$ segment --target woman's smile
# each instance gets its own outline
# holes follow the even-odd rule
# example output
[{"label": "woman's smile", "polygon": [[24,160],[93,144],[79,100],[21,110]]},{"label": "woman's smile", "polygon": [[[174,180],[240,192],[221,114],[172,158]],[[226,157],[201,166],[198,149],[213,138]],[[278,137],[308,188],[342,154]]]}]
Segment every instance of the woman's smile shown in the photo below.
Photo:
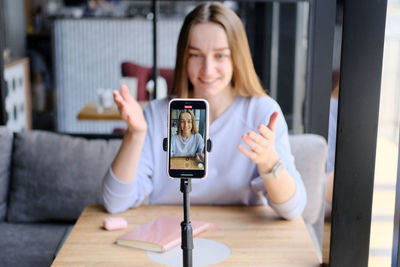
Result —
[{"label": "woman's smile", "polygon": [[201,83],[207,86],[211,86],[215,84],[218,80],[218,78],[210,79],[205,79],[200,77],[199,79]]}]

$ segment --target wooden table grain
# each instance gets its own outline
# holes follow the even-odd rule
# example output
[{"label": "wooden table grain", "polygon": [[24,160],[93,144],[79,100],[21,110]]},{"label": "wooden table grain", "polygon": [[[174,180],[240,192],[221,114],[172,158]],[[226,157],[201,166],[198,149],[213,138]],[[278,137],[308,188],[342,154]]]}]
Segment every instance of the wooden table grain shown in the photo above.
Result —
[{"label": "wooden table grain", "polygon": [[[109,108],[104,108],[100,106],[95,102],[90,102],[85,105],[79,112],[77,116],[78,121],[79,120],[121,120],[121,118],[117,107],[114,103],[113,106]],[[142,108],[143,109],[148,105],[149,101],[138,101],[139,104]]]},{"label": "wooden table grain", "polygon": [[199,167],[199,163],[200,163],[204,164],[199,160],[198,160],[194,157],[171,157],[171,169],[181,169],[200,170],[204,170],[204,167],[202,166]]},{"label": "wooden table grain", "polygon": [[[223,231],[209,230],[200,234],[199,237],[219,241],[229,246],[232,252],[231,256],[216,266],[272,266],[276,267],[283,266],[320,266],[319,262],[310,237],[301,218],[294,221],[286,221],[281,219],[267,206],[246,207],[242,206],[191,206],[191,220],[199,220],[211,222],[223,228]],[[134,209],[130,209],[120,214],[111,215],[106,212],[103,206],[97,205],[89,205],[84,210],[52,265],[56,267],[65,266],[139,266],[162,266],[149,259],[143,250],[116,245],[115,241],[118,236],[142,224],[162,215],[182,217],[183,212],[181,206],[170,206],[144,205]],[[102,228],[103,219],[111,216],[123,216],[128,222],[128,228],[123,230],[107,231]]]}]

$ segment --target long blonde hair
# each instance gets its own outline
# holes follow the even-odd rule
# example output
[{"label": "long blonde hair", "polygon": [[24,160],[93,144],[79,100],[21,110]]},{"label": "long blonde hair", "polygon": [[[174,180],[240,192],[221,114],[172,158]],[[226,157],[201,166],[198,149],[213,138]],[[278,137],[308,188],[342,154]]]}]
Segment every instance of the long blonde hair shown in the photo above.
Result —
[{"label": "long blonde hair", "polygon": [[255,71],[246,34],[240,18],[236,15],[234,11],[220,3],[216,2],[207,2],[199,5],[187,15],[185,19],[179,35],[174,78],[173,85],[172,95],[185,98],[192,95],[193,87],[189,80],[187,71],[189,36],[191,28],[197,24],[208,22],[216,23],[222,26],[227,34],[228,42],[231,53],[233,68],[233,74],[231,82],[233,90],[243,96],[265,96],[266,94],[262,87],[261,83]]}]

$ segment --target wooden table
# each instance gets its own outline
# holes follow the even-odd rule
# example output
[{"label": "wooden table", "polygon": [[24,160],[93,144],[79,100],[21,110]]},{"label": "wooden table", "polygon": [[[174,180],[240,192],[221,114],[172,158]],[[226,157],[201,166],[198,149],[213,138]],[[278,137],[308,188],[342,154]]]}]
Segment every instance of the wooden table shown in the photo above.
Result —
[{"label": "wooden table", "polygon": [[[250,207],[238,206],[191,206],[191,219],[211,222],[223,228],[223,231],[211,230],[201,233],[199,237],[218,241],[230,246],[232,253],[229,258],[216,266],[271,266],[275,267],[284,266],[319,266],[319,262],[311,240],[302,219],[291,221],[286,221],[278,218],[270,208],[265,206]],[[59,253],[53,263],[53,267],[64,266],[162,266],[148,259],[145,251],[128,247],[121,246],[114,244],[115,239],[120,235],[142,224],[163,215],[182,217],[183,212],[181,206],[141,206],[135,209],[131,209],[115,216],[123,216],[128,222],[128,228],[123,230],[109,231],[102,229],[102,220],[110,216],[101,205],[90,205],[84,210]]]},{"label": "wooden table", "polygon": [[[199,167],[199,163],[201,163],[201,161],[196,159],[195,157],[171,157],[171,169],[183,169],[198,170],[202,170],[205,168],[203,167]],[[203,165],[204,167],[204,163],[202,163]]]},{"label": "wooden table", "polygon": [[[121,120],[121,118],[117,107],[114,103],[113,106],[109,108],[103,108],[99,106],[96,102],[91,102],[87,104],[78,112],[77,118],[80,120]],[[144,109],[150,101],[139,101],[140,106]]]}]

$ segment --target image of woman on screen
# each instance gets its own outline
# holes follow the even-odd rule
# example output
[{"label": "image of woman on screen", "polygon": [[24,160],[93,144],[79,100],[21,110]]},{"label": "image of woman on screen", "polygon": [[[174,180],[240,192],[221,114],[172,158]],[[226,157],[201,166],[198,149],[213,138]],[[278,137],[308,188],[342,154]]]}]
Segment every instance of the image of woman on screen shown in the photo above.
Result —
[{"label": "image of woman on screen", "polygon": [[203,137],[199,134],[197,129],[195,116],[191,110],[184,110],[180,112],[178,120],[178,130],[177,134],[171,136],[171,157],[193,157],[198,156],[202,157],[202,153],[204,148],[204,142]]}]

